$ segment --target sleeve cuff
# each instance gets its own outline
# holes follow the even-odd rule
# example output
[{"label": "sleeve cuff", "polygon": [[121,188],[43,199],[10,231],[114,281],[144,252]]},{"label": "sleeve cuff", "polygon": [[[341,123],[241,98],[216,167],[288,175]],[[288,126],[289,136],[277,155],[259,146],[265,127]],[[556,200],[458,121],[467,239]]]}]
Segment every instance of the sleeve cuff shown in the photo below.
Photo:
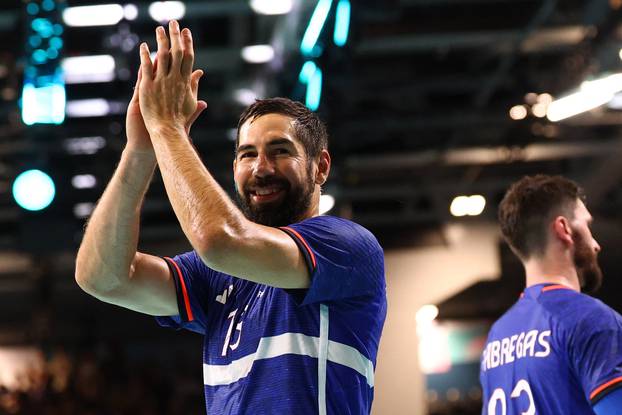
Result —
[{"label": "sleeve cuff", "polygon": [[192,322],[194,319],[184,278],[180,268],[174,260],[168,257],[163,257],[168,266],[175,285],[179,315],[182,322]]},{"label": "sleeve cuff", "polygon": [[613,379],[606,382],[592,391],[590,395],[590,401],[593,406],[601,399],[609,393],[616,389],[622,387],[622,376]]},{"label": "sleeve cuff", "polygon": [[279,229],[289,235],[294,241],[297,245],[305,260],[310,276],[312,275],[316,268],[317,264],[315,256],[313,252],[303,237],[297,231],[290,227],[280,227]]}]

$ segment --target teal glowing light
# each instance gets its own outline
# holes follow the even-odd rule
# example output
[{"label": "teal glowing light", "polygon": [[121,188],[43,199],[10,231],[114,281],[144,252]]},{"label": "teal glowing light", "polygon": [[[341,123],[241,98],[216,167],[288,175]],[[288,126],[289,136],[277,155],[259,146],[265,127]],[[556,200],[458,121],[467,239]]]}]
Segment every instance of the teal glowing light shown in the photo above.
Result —
[{"label": "teal glowing light", "polygon": [[59,82],[50,82],[47,85],[36,87],[31,83],[25,83],[23,88],[22,97],[22,120],[27,125],[32,125],[36,123],[53,124],[60,124],[64,121],[65,115],[65,108],[66,98],[64,84]]},{"label": "teal glowing light", "polygon": [[39,13],[39,6],[35,3],[29,3],[26,8],[28,14],[33,15],[37,15],[35,14]]},{"label": "teal glowing light", "polygon": [[320,105],[322,88],[322,70],[316,67],[316,70],[310,78],[307,87],[305,105],[312,111],[316,111]]},{"label": "teal glowing light", "polygon": [[301,42],[300,49],[303,56],[313,56],[315,47],[332,5],[332,0],[319,0],[315,8]]},{"label": "teal glowing light", "polygon": [[334,34],[333,39],[335,44],[339,47],[343,47],[347,43],[350,21],[351,9],[351,5],[349,0],[339,0],[336,10],[336,14]]},{"label": "teal glowing light", "polygon": [[48,58],[47,55],[46,51],[45,51],[41,49],[36,49],[32,54],[32,58],[35,64],[42,64],[46,62]]},{"label": "teal glowing light", "polygon": [[54,1],[52,0],[44,0],[42,3],[42,8],[46,11],[53,11],[56,5]]},{"label": "teal glowing light", "polygon": [[49,42],[51,48],[52,47],[57,49],[61,49],[63,46],[63,40],[59,37],[55,37],[57,36],[53,37],[52,37]]},{"label": "teal glowing light", "polygon": [[43,172],[35,169],[36,170],[28,170],[20,174],[13,183],[12,190],[13,196],[17,204],[24,209],[31,211],[38,211],[46,208],[53,201],[55,194],[55,186],[53,181],[50,176]]},{"label": "teal glowing light", "polygon": [[42,38],[40,36],[36,35],[31,35],[29,38],[29,43],[32,48],[36,48],[40,46],[42,42]]},{"label": "teal glowing light", "polygon": [[304,64],[299,75],[299,81],[304,84],[308,83],[308,82],[311,77],[315,72],[317,68],[316,64],[312,61],[308,61],[304,63]]}]

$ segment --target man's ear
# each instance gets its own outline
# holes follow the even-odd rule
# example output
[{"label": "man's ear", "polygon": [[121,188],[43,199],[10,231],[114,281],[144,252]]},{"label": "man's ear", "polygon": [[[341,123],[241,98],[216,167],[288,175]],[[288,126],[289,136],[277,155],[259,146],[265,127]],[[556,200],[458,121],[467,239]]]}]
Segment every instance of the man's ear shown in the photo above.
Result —
[{"label": "man's ear", "polygon": [[554,220],[552,226],[553,232],[558,239],[568,244],[572,244],[573,242],[572,235],[573,237],[573,231],[567,218],[563,216],[557,216]]},{"label": "man's ear", "polygon": [[315,184],[323,185],[326,181],[328,177],[330,172],[331,160],[329,152],[325,149],[323,149],[320,154],[318,163],[318,167],[315,179]]}]

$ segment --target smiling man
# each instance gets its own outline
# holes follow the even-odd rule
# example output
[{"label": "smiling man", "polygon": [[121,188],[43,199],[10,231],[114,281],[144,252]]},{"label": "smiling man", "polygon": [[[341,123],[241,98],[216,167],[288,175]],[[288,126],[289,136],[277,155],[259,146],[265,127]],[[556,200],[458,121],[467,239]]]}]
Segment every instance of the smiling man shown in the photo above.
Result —
[{"label": "smiling man", "polygon": [[[200,71],[193,71],[192,35],[174,21],[169,25],[170,43],[163,28],[155,30],[158,43],[157,67],[151,62],[146,44],[141,45],[141,71],[127,115],[127,144],[118,167],[89,222],[77,257],[76,281],[87,292],[101,300],[155,316],[161,325],[195,331],[205,336],[203,359],[204,386],[207,410],[209,414],[369,414],[372,405],[376,355],[386,312],[386,296],[382,248],[370,232],[349,220],[319,215],[319,195],[331,169],[326,130],[320,119],[301,104],[282,98],[259,100],[241,115],[233,167],[238,206],[234,204],[201,162],[187,137],[190,126],[207,104],[196,99]],[[170,202],[193,251],[169,259],[137,252],[140,208],[157,162]]]}]

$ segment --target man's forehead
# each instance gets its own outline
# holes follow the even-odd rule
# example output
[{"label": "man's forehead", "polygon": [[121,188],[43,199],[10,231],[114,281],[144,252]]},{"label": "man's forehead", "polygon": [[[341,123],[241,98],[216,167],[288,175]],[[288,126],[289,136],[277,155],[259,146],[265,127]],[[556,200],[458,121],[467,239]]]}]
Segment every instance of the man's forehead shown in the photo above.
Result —
[{"label": "man's forehead", "polygon": [[592,217],[584,202],[582,200],[578,199],[577,198],[577,203],[575,209],[575,216],[588,219],[590,221]]},{"label": "man's forehead", "polygon": [[252,145],[259,140],[269,142],[278,139],[286,139],[294,143],[297,142],[295,135],[295,120],[288,116],[280,114],[275,114],[271,113],[255,117],[248,120],[240,127],[238,146],[247,145]]}]

